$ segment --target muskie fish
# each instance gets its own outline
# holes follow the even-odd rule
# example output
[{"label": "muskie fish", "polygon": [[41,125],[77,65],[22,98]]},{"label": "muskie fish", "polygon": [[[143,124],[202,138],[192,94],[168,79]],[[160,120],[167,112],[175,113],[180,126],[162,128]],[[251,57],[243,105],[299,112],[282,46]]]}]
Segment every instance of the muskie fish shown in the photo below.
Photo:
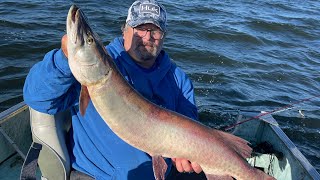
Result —
[{"label": "muskie fish", "polygon": [[67,45],[69,65],[74,76],[82,85],[80,100],[80,111],[83,116],[89,101],[91,99],[97,111],[112,130],[116,134],[127,143],[147,153],[152,156],[155,179],[164,179],[164,175],[167,167],[163,157],[176,158],[185,158],[197,163],[201,166],[208,179],[219,177],[229,178],[233,177],[239,180],[251,180],[274,179],[265,173],[250,166],[244,159],[250,156],[252,150],[247,144],[248,142],[231,134],[209,128],[189,118],[169,110],[160,107],[148,101],[133,89],[127,82],[120,73],[97,35],[90,27],[84,14],[80,9],[73,5],[70,9],[67,18],[67,31],[68,41]]}]

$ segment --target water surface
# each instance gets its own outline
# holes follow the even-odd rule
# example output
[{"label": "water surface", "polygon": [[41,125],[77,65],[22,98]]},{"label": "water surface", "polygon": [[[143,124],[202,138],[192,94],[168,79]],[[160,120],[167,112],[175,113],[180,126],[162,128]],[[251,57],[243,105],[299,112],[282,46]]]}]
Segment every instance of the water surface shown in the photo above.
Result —
[{"label": "water surface", "polygon": [[[320,1],[287,1],[283,0],[263,1],[254,1],[240,0],[236,1],[218,0],[206,1],[202,0],[184,1],[180,0],[174,1],[164,0],[163,2],[168,12],[168,33],[164,47],[171,57],[181,68],[185,70],[194,83],[197,103],[201,120],[213,126],[218,127],[235,123],[228,112],[241,110],[252,111],[270,111],[280,108],[307,98],[319,96],[320,75],[319,70],[320,60],[320,27]],[[103,3],[90,0],[82,1],[51,1],[29,0],[25,1],[11,0],[2,0],[0,6],[0,112],[23,100],[22,95],[22,89],[25,78],[29,70],[34,64],[42,59],[46,52],[60,47],[60,40],[65,31],[65,21],[68,10],[71,4],[75,3],[81,7],[87,15],[94,29],[98,33],[105,44],[111,41],[116,37],[121,35],[120,26],[125,22],[127,10],[133,1],[103,1]],[[313,165],[320,171],[320,149],[318,145],[320,138],[320,98],[313,98],[302,103],[294,104],[293,108],[276,114],[281,127],[290,138]],[[303,110],[304,118],[299,114],[297,110]]]}]

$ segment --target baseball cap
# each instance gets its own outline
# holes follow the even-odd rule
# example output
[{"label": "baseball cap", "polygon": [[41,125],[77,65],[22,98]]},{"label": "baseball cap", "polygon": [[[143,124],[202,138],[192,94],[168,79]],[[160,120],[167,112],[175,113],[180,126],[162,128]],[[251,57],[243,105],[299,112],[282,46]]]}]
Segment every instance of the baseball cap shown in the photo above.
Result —
[{"label": "baseball cap", "polygon": [[126,22],[129,26],[134,27],[138,26],[142,24],[151,23],[157,26],[165,33],[167,29],[166,12],[165,8],[159,3],[155,0],[136,0],[130,7],[128,11],[128,15],[126,21]]}]

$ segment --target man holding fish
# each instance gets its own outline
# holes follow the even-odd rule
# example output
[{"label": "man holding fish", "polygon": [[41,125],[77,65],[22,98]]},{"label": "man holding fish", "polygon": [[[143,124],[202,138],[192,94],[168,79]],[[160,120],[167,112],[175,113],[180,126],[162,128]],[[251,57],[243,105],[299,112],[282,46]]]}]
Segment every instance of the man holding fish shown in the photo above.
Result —
[{"label": "man holding fish", "polygon": [[[98,113],[90,100],[87,105],[85,114],[81,115],[81,107],[79,107],[80,85],[74,77],[68,64],[67,35],[62,37],[62,47],[48,52],[42,61],[34,65],[27,77],[24,88],[24,99],[27,104],[34,109],[41,112],[51,114],[70,109],[72,116],[72,128],[70,132],[70,147],[72,168],[82,177],[98,179],[154,179],[151,159],[150,155],[126,143],[111,130]],[[120,72],[130,85],[144,97],[150,101],[162,107],[182,114],[197,121],[198,116],[194,98],[194,91],[192,83],[184,72],[171,61],[167,53],[162,49],[167,30],[166,12],[163,6],[154,0],[137,0],[129,7],[126,23],[122,28],[123,36],[115,39],[105,48],[112,58]],[[188,161],[188,159],[176,157],[171,159],[167,157],[166,162],[168,166],[167,177],[173,163],[179,172],[194,172],[199,173],[203,170],[197,163]],[[81,176],[82,172],[86,175]]]}]

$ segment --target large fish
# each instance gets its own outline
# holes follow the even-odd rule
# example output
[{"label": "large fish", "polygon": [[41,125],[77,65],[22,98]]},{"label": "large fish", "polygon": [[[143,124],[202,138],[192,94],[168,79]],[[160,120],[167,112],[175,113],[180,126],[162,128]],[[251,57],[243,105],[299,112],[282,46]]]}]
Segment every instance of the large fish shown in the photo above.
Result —
[{"label": "large fish", "polygon": [[250,166],[244,159],[250,156],[251,150],[246,141],[231,134],[209,128],[187,117],[160,107],[148,101],[138,93],[130,86],[117,69],[113,61],[108,55],[102,43],[90,27],[84,14],[80,9],[73,5],[69,11],[67,19],[67,31],[68,41],[67,45],[69,65],[74,76],[82,85],[80,100],[80,113],[84,114],[90,98],[98,112],[111,129],[122,139],[129,144],[151,155],[152,156],[155,179],[164,179],[164,174],[167,167],[162,157],[177,158],[185,158],[200,165],[205,173],[208,179],[212,179],[216,177],[233,177],[239,180],[268,179],[274,179],[265,173]]}]

